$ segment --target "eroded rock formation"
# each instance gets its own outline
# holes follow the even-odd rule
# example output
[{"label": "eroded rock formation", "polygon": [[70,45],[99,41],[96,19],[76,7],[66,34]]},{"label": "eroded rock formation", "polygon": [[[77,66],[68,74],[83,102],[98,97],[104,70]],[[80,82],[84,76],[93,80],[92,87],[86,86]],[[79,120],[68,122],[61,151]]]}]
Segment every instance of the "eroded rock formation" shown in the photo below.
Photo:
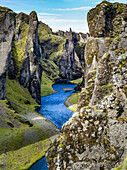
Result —
[{"label": "eroded rock formation", "polygon": [[1,7],[0,8],[0,26],[1,24],[0,31],[0,58],[1,56],[0,65],[0,99],[4,99],[6,95],[6,73],[8,66],[11,50],[12,39],[14,34],[15,26],[15,16],[16,14],[11,10],[7,8]]},{"label": "eroded rock formation", "polygon": [[[79,100],[77,111],[69,121],[64,124],[59,137],[52,144],[46,154],[48,165],[50,170],[61,169],[71,169],[75,170],[79,169],[104,170],[108,170],[120,166],[123,162],[127,155],[127,102],[127,88],[126,90],[127,82],[127,35],[127,23],[125,11],[126,11],[126,4],[111,3],[104,1],[88,13],[88,21],[91,37],[89,37],[86,43],[85,54],[85,88],[82,89]],[[126,170],[126,161],[123,166]]]}]

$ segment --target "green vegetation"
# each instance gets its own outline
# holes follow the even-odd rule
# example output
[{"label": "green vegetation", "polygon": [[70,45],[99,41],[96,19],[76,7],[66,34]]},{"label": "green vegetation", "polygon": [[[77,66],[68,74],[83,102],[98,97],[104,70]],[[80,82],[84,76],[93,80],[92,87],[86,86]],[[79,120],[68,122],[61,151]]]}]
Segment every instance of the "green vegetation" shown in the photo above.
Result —
[{"label": "green vegetation", "polygon": [[78,104],[78,101],[80,93],[75,93],[71,95],[68,100],[70,101],[68,102],[71,102],[73,104]]},{"label": "green vegetation", "polygon": [[19,17],[22,17],[22,15],[25,16],[22,21],[21,21],[18,17],[16,21],[15,36],[17,32],[20,27],[21,32],[20,37],[23,37],[17,42],[18,41],[13,41],[12,48],[12,55],[15,59],[16,62],[17,76],[19,76],[21,67],[23,62],[24,56],[25,53],[27,40],[28,36],[28,32],[29,26],[26,21],[28,16],[22,13],[21,14],[20,12]]},{"label": "green vegetation", "polygon": [[[114,37],[119,35],[122,22],[122,17],[121,17],[126,6],[125,4],[119,3],[111,3],[107,1],[104,1],[102,2],[96,6],[96,8],[91,9],[88,14],[87,18],[90,30],[91,35],[96,37],[97,35],[98,37],[98,33],[101,33],[105,35],[103,36],[110,36]],[[99,16],[100,18],[102,14],[101,13],[102,8],[101,8],[105,3],[106,9],[105,15],[107,16],[107,20],[109,20],[109,22],[112,22],[113,27],[109,26],[108,28],[109,32],[105,31],[105,22],[98,22],[99,20]],[[115,12],[115,16],[112,21],[110,21],[110,17],[106,14],[110,13],[112,16],[112,11],[113,11]],[[97,24],[99,24],[99,27],[96,27]]]},{"label": "green vegetation", "polygon": [[33,100],[30,94],[27,89],[22,87],[23,86],[20,86],[18,82],[15,81],[17,80],[11,80],[7,78],[7,93],[6,97],[8,101],[9,101],[11,105],[14,109],[15,111],[21,114],[23,114],[33,111],[35,111],[35,107],[37,104],[34,99]]},{"label": "green vegetation", "polygon": [[112,170],[127,170],[127,156],[126,158],[121,166],[115,168]]},{"label": "green vegetation", "polygon": [[47,73],[43,71],[42,75],[41,88],[41,95],[42,97],[45,96],[49,95],[55,92],[52,87],[53,81],[50,79],[49,79],[47,74],[45,74]]},{"label": "green vegetation", "polygon": [[77,84],[81,83],[82,82],[82,78],[81,78],[74,80],[70,81],[70,83]]},{"label": "green vegetation", "polygon": [[16,170],[23,170],[27,169],[38,160],[44,156],[45,154],[45,152],[48,148],[51,142],[50,139],[46,139],[46,140],[38,142],[35,143],[21,148],[21,149],[14,151],[6,152],[8,153],[0,155],[0,167],[2,167],[2,169],[7,170],[11,169]]},{"label": "green vegetation", "polygon": [[[63,48],[66,38],[64,38],[60,36],[53,34],[52,30],[45,24],[41,22],[39,24],[38,31],[39,39],[42,45],[44,50],[43,51],[43,59],[42,64],[45,70],[47,70],[47,72],[49,72],[50,79],[54,79],[53,80],[59,77],[59,70],[58,66],[59,62],[63,53]],[[58,64],[56,66],[55,62],[56,63]]]},{"label": "green vegetation", "polygon": [[48,27],[49,26],[41,22],[39,24],[38,31],[39,39],[41,43],[42,44],[44,49],[45,49],[43,53],[43,56],[46,57],[48,56],[50,59],[51,60],[53,60],[56,56],[56,58],[60,56],[62,54],[63,46],[64,42],[65,44],[65,39],[63,37],[53,34],[51,29]]},{"label": "green vegetation", "polygon": [[85,43],[80,42],[79,41],[75,47],[75,50],[77,55],[79,58],[79,60],[83,60],[81,59],[84,58],[84,53]]},{"label": "green vegetation", "polygon": [[10,9],[9,8],[0,6],[0,21],[3,21],[5,19],[6,15],[6,13],[9,13],[14,14],[14,12]]},{"label": "green vegetation", "polygon": [[81,93],[75,93],[73,94],[67,98],[67,101],[66,99],[65,104],[68,108],[69,109],[73,111],[74,112],[76,112],[77,107],[80,94]]},{"label": "green vegetation", "polygon": [[[22,147],[36,142],[37,141],[43,140],[47,138],[47,136],[43,134],[42,136],[42,132],[41,128],[35,125],[31,127],[30,127],[27,125],[23,125],[18,128],[14,128],[8,129],[10,128],[0,128],[0,146],[3,146],[1,147],[0,148],[0,153],[4,153],[9,151],[13,151],[18,149]],[[36,138],[32,136],[35,135],[36,137]]]}]

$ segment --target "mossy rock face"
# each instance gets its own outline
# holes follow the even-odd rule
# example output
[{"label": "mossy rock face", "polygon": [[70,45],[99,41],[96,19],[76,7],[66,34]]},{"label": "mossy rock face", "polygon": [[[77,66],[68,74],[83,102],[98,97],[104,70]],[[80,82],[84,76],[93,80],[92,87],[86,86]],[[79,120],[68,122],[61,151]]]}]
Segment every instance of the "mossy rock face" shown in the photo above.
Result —
[{"label": "mossy rock face", "polygon": [[[39,39],[41,44],[43,57],[42,64],[43,69],[48,71],[46,72],[48,73],[49,71],[49,76],[53,78],[50,78],[55,81],[55,79],[58,79],[58,81],[62,79],[66,79],[65,80],[73,78],[75,79],[79,77],[77,76],[81,77],[81,68],[80,63],[81,63],[83,67],[84,63],[84,49],[85,43],[80,42],[80,35],[73,32],[70,29],[70,32],[63,32],[59,31],[55,33],[53,33],[50,27],[45,24],[41,22],[39,22],[38,31]],[[55,76],[52,74],[54,71],[55,75]],[[45,67],[47,65],[50,67]],[[86,38],[87,37],[83,38],[86,39]],[[68,46],[69,44],[69,48]],[[72,47],[73,45],[73,49]],[[53,68],[53,72],[52,71]]]},{"label": "mossy rock face", "polygon": [[[10,62],[11,63],[13,62],[14,64],[15,69],[17,73],[17,77],[21,76],[20,75],[20,71],[23,64],[24,56],[26,51],[26,47],[28,32],[29,24],[28,26],[29,20],[29,19],[28,15],[27,15],[23,13],[19,13],[17,17],[16,16],[16,20],[15,37],[12,46],[12,58]],[[15,61],[15,63],[14,63],[13,61]]]},{"label": "mossy rock face", "polygon": [[77,55],[78,56],[80,61],[82,65],[83,68],[84,66],[84,55],[85,47],[85,43],[79,42],[78,42],[75,47],[75,51]]},{"label": "mossy rock face", "polygon": [[126,22],[127,20],[127,4],[125,8],[124,9],[123,14],[123,18]]},{"label": "mossy rock face", "polygon": [[87,77],[86,80],[86,84],[85,88],[82,88],[81,95],[80,93],[78,104],[77,111],[80,111],[81,108],[85,106],[89,105],[90,100],[92,96],[94,87],[95,84],[94,84],[96,76],[96,70],[93,70],[89,72]]},{"label": "mossy rock face", "polygon": [[12,16],[17,14],[15,13],[10,9],[9,8],[0,6],[0,22],[3,22],[7,15],[11,15]]},{"label": "mossy rock face", "polygon": [[87,16],[87,19],[91,36],[98,37],[111,36],[115,37],[114,36],[120,35],[119,34],[121,31],[122,25],[122,21],[123,17],[125,14],[124,10],[126,6],[125,4],[116,3],[112,3],[105,1],[104,1],[91,10],[89,12]]}]

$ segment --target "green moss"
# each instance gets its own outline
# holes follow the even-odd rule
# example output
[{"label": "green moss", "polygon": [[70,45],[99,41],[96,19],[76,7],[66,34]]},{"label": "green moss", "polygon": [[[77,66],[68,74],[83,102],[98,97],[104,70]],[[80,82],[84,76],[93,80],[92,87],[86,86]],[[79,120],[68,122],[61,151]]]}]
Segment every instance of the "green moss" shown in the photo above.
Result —
[{"label": "green moss", "polygon": [[81,78],[74,80],[70,81],[70,83],[77,84],[81,83],[82,82],[82,78]]},{"label": "green moss", "polygon": [[[48,56],[48,60],[52,61],[52,65],[55,60],[55,63],[59,63],[60,60],[63,53],[63,46],[66,40],[66,38],[53,34],[51,29],[46,25],[45,24],[40,22],[38,29],[38,31],[39,39],[44,49],[43,52],[43,58],[46,58],[46,61]],[[57,71],[56,69],[55,73]]]},{"label": "green moss", "polygon": [[44,156],[45,154],[45,152],[48,148],[51,142],[50,139],[46,139],[46,140],[38,142],[34,144],[29,145],[21,148],[21,149],[14,151],[8,152],[5,154],[0,155],[0,166],[5,168],[2,169],[7,170],[11,169],[16,170],[23,170],[27,169],[38,160]]},{"label": "green moss", "polygon": [[64,147],[64,144],[62,143],[57,147],[62,148]]},{"label": "green moss", "polygon": [[48,74],[45,74],[47,73],[43,71],[42,75],[41,88],[41,96],[46,96],[50,94],[54,93],[54,91],[52,87],[53,82],[49,77],[48,79]]},{"label": "green moss", "polygon": [[29,25],[24,21],[22,21],[17,19],[16,22],[15,34],[16,36],[17,29],[20,28],[21,32],[20,37],[22,37],[18,42],[14,41],[13,40],[12,49],[12,55],[15,59],[16,63],[17,75],[19,77],[21,66],[22,66],[25,53],[27,40],[28,34]]},{"label": "green moss", "polygon": [[119,4],[119,7],[117,9],[117,13],[120,14],[123,12],[124,8],[124,6],[120,6]]},{"label": "green moss", "polygon": [[44,24],[45,23],[40,22],[38,26],[38,34],[40,42],[43,43],[45,41],[46,41],[50,39],[49,34],[52,34],[52,32],[48,25]]},{"label": "green moss", "polygon": [[8,101],[9,101],[11,105],[14,109],[16,111],[21,114],[24,114],[35,110],[35,107],[37,104],[32,98],[27,89],[26,89],[19,85],[19,83],[14,80],[11,80],[7,78],[7,93],[6,97]]},{"label": "green moss", "polygon": [[103,92],[103,96],[104,96],[110,93],[113,89],[113,84],[105,84],[107,85],[99,86],[97,88],[98,90]]},{"label": "green moss", "polygon": [[105,53],[102,58],[102,60],[107,59],[108,59],[107,53]]},{"label": "green moss", "polygon": [[115,168],[112,170],[127,170],[127,156],[126,158],[121,166]]},{"label": "green moss", "polygon": [[79,41],[75,47],[75,49],[76,53],[80,60],[81,60],[82,56],[83,58],[84,52],[85,43],[80,42]]},{"label": "green moss", "polygon": [[5,19],[6,15],[6,13],[9,13],[14,14],[14,12],[10,9],[9,8],[0,6],[0,21],[3,21]]}]

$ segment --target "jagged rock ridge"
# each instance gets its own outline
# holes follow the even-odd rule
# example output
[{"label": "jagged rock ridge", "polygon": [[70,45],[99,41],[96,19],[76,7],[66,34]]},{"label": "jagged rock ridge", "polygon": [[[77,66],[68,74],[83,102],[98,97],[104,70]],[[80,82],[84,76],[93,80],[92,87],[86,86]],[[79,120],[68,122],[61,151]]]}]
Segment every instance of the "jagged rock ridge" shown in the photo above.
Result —
[{"label": "jagged rock ridge", "polygon": [[[88,38],[85,49],[85,69],[84,73],[85,81],[85,88],[82,89],[78,104],[77,111],[69,121],[64,124],[60,135],[49,148],[46,155],[49,169],[71,169],[75,170],[80,169],[103,170],[108,170],[121,165],[124,160],[123,168],[126,169],[127,143],[127,102],[127,88],[126,90],[127,82],[127,43],[127,22],[125,12],[127,8],[126,4],[111,3],[104,1],[88,13],[88,21],[91,37]],[[120,24],[116,29],[116,25]],[[110,24],[112,27],[108,28]],[[105,24],[106,21],[109,25]],[[95,15],[96,12],[99,15]]]},{"label": "jagged rock ridge", "polygon": [[[8,78],[12,80],[17,80],[23,87],[28,89],[31,95],[36,101],[38,103],[40,103],[41,95],[41,85],[42,71],[46,71],[46,76],[54,82],[58,82],[59,80],[66,79],[72,79],[83,76],[82,75],[81,63],[83,65],[84,62],[83,57],[84,52],[80,52],[85,48],[85,41],[87,37],[83,34],[80,33],[80,38],[77,33],[73,33],[78,37],[77,39],[73,37],[69,39],[70,34],[72,36],[72,31],[69,32],[63,35],[58,34],[53,32],[48,26],[43,23],[38,21],[37,15],[34,11],[27,15],[21,12],[22,13],[17,14],[7,8],[1,7],[0,11],[1,13],[1,26],[2,24],[1,31],[1,54],[2,58],[1,67],[1,77],[0,88],[1,86],[0,95],[0,99],[4,99],[6,95],[6,74],[8,71]],[[4,29],[6,25],[6,30]]]}]

